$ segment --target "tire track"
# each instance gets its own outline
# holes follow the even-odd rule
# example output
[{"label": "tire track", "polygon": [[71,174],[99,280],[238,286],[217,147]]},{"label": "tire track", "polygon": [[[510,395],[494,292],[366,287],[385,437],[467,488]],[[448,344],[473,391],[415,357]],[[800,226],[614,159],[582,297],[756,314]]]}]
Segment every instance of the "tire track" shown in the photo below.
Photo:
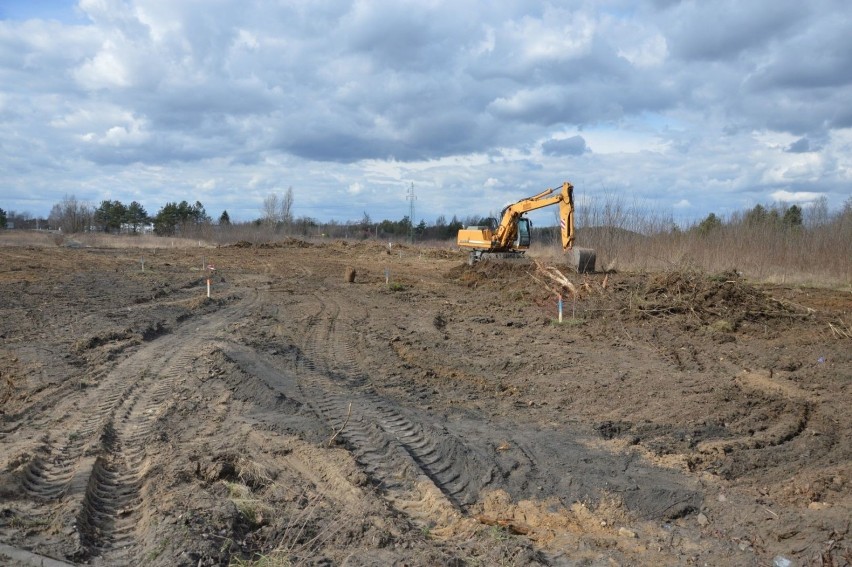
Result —
[{"label": "tire track", "polygon": [[771,402],[762,402],[769,407],[772,403],[787,405],[780,411],[770,411],[774,419],[764,424],[765,429],[731,439],[707,441],[701,443],[696,447],[700,453],[711,454],[728,454],[736,451],[755,450],[778,447],[794,440],[804,432],[808,425],[811,415],[811,405],[807,400],[807,395],[796,386],[780,381],[773,380],[771,373],[745,372],[735,377],[735,382],[740,390],[746,395],[755,395],[764,397]]},{"label": "tire track", "polygon": [[[142,505],[143,473],[150,458],[145,448],[154,441],[156,422],[170,407],[177,379],[184,374],[199,354],[202,343],[227,334],[233,322],[248,315],[257,303],[257,293],[253,296],[201,319],[199,324],[183,326],[170,335],[155,339],[114,367],[95,388],[87,392],[83,400],[76,399],[63,413],[78,412],[84,416],[78,430],[71,432],[66,440],[46,439],[38,458],[32,460],[22,475],[23,492],[37,502],[35,514],[49,515],[53,504],[65,500],[60,513],[74,518],[70,523],[76,529],[75,560],[86,561],[99,556],[110,565],[135,565],[136,529]],[[61,429],[61,418],[54,427]]]},{"label": "tire track", "polygon": [[140,388],[120,406],[108,424],[112,434],[102,436],[102,453],[95,461],[78,516],[80,543],[78,558],[85,559],[100,555],[112,565],[135,564],[134,549],[136,545],[135,530],[141,505],[142,471],[147,456],[145,447],[153,440],[155,423],[168,409],[172,402],[171,396],[178,378],[186,373],[201,351],[201,345],[220,336],[232,322],[248,314],[256,302],[256,294],[253,299],[219,313],[205,321],[205,326],[196,328],[196,333],[185,332],[162,340],[166,345],[165,352],[153,346],[145,350],[144,355],[136,355],[134,362],[151,364],[155,369],[144,388]]},{"label": "tire track", "polygon": [[[175,352],[182,335],[191,336],[193,331],[185,328],[174,336],[153,341],[117,365],[99,381],[98,386],[87,391],[83,400],[67,397],[63,406],[53,409],[57,414],[82,413],[83,419],[79,429],[67,433],[67,439],[59,439],[48,435],[39,449],[38,454],[25,468],[22,479],[22,487],[25,494],[38,501],[47,502],[60,498],[66,494],[76,474],[86,474],[78,471],[82,456],[88,451],[97,451],[96,436],[103,428],[121,402],[131,396],[135,389],[142,386],[146,377],[150,377],[151,367],[162,368],[170,356]],[[248,315],[258,302],[257,292],[208,319],[205,326],[193,330],[208,335],[217,335],[226,331],[230,323]],[[45,422],[44,429],[63,431],[62,419]],[[139,374],[136,368],[149,366],[148,374]],[[162,349],[162,345],[167,345],[160,356],[156,353]]]},{"label": "tire track", "polygon": [[[66,378],[52,391],[44,397],[33,402],[16,414],[6,414],[0,422],[0,441],[4,440],[7,436],[21,430],[37,430],[48,429],[52,422],[51,414],[56,414],[55,408],[61,408],[63,403],[67,401],[74,393],[80,389],[78,382],[84,376],[75,376],[75,378]],[[85,377],[90,381],[98,382],[106,373],[99,369],[88,373]],[[47,409],[55,409],[48,413]],[[36,409],[37,405],[42,409]]]},{"label": "tire track", "polygon": [[[446,496],[460,509],[476,502],[481,489],[491,481],[491,467],[484,467],[478,458],[455,438],[445,434],[439,443],[436,432],[427,430],[423,425],[414,423],[392,409],[379,407],[379,424],[384,431],[394,436],[404,447],[417,464]],[[479,470],[474,472],[466,468],[472,465]]]},{"label": "tire track", "polygon": [[94,556],[109,558],[110,564],[125,564],[133,561],[132,551],[136,543],[134,531],[139,518],[137,512],[141,506],[142,471],[146,456],[146,448],[154,434],[154,425],[171,403],[170,397],[178,377],[194,359],[197,348],[196,340],[178,341],[172,351],[161,357],[153,372],[148,372],[137,382],[139,386],[112,413],[101,437],[100,451],[93,464],[84,495],[78,509],[77,522],[80,546],[75,558],[84,560]]},{"label": "tire track", "polygon": [[[105,382],[103,387],[91,392],[79,406],[84,409],[82,423],[78,430],[69,432],[66,441],[52,440],[48,439],[38,452],[42,453],[32,460],[24,471],[22,486],[26,494],[42,502],[49,501],[62,497],[68,490],[83,455],[92,448],[93,440],[104,427],[120,400],[127,398],[140,385],[133,379],[128,385],[119,380],[112,379]],[[62,429],[58,423],[53,428]]]},{"label": "tire track", "polygon": [[301,331],[304,360],[301,386],[305,393],[305,399],[314,400],[317,411],[326,420],[369,475],[391,501],[406,502],[405,511],[419,521],[428,521],[435,516],[435,506],[461,512],[477,500],[480,490],[491,480],[493,468],[482,458],[445,430],[431,427],[415,416],[404,415],[402,409],[382,397],[369,387],[370,377],[359,365],[356,344],[358,320],[342,320],[340,306],[330,300],[317,298],[316,313],[308,316]]},{"label": "tire track", "polygon": [[[51,383],[49,392],[43,397],[23,408],[16,414],[7,414],[0,419],[0,441],[12,433],[21,429],[53,429],[51,414],[56,415],[69,398],[74,398],[81,388],[80,382],[84,380],[89,383],[99,383],[111,372],[103,366],[92,370],[88,370],[83,374],[74,374],[70,377],[58,380],[56,384]],[[113,318],[110,314],[116,310],[115,304],[110,306],[87,307],[86,313],[65,317],[56,317],[45,320],[43,324],[35,326],[43,333],[59,336],[68,335],[79,336],[94,328],[97,321]],[[195,278],[170,290],[168,302],[158,296],[159,301],[149,300],[132,302],[137,307],[143,304],[155,307],[186,302],[186,297],[171,299],[174,294],[190,289],[197,284]],[[50,351],[50,356],[57,358],[64,355],[65,350],[75,347],[69,342],[64,350]],[[25,343],[28,337],[20,336],[17,341]],[[69,313],[73,313],[73,303],[69,308]]]}]

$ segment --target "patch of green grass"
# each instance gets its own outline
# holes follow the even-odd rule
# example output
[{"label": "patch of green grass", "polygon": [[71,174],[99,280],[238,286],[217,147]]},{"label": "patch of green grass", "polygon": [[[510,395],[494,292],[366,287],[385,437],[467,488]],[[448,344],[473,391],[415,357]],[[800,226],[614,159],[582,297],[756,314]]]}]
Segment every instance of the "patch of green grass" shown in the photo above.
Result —
[{"label": "patch of green grass", "polygon": [[290,567],[294,564],[290,558],[290,554],[276,550],[266,555],[257,555],[250,559],[244,559],[232,557],[228,567]]},{"label": "patch of green grass", "polygon": [[723,319],[719,319],[710,325],[711,331],[719,333],[728,333],[734,331],[734,326],[727,320]]},{"label": "patch of green grass", "polygon": [[10,525],[15,528],[27,529],[46,528],[50,523],[45,519],[34,517],[28,517],[16,516],[11,520]]},{"label": "patch of green grass", "polygon": [[489,537],[497,541],[505,541],[511,538],[504,528],[497,526],[491,526],[488,531]]},{"label": "patch of green grass", "polygon": [[147,561],[150,562],[156,560],[160,556],[171,541],[171,537],[167,537],[160,541],[155,548],[147,554]]},{"label": "patch of green grass", "polygon": [[580,326],[584,325],[587,321],[585,319],[575,318],[563,319],[562,324],[556,318],[550,322],[555,325]]},{"label": "patch of green grass", "polygon": [[252,497],[252,492],[250,488],[242,484],[238,483],[223,481],[228,489],[229,498],[235,505],[240,513],[251,526],[260,526],[267,523],[272,514],[272,509],[268,505],[257,498]]}]

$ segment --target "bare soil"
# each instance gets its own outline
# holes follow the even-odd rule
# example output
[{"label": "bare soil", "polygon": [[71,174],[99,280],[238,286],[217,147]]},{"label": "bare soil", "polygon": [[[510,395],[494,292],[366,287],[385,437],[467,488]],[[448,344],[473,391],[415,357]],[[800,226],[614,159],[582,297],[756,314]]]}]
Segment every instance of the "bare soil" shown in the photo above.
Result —
[{"label": "bare soil", "polygon": [[[850,565],[852,502],[852,338],[852,294],[849,290],[761,287],[731,273],[596,274],[572,277],[578,296],[564,295],[564,322],[558,323],[555,296],[533,277],[533,263],[484,263],[469,267],[459,252],[365,243],[292,241],[277,244],[153,250],[5,246],[0,254],[0,563],[14,565],[411,565],[773,565]],[[215,265],[208,299],[206,265]]]}]

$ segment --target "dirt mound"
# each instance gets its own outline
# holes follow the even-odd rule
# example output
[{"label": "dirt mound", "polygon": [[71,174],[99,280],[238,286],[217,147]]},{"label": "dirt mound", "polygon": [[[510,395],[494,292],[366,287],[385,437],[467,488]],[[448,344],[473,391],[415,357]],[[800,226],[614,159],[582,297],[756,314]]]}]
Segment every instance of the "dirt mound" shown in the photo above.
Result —
[{"label": "dirt mound", "polygon": [[467,256],[467,254],[458,250],[428,247],[422,249],[419,254],[423,257],[433,259],[461,259]]},{"label": "dirt mound", "polygon": [[[323,243],[323,246],[327,247],[334,251],[373,252],[384,254],[390,253],[387,245],[375,241],[357,240],[345,240],[341,239],[327,243]],[[398,245],[394,245],[393,249],[398,249]]]},{"label": "dirt mound", "polygon": [[536,268],[532,263],[524,259],[501,261],[485,261],[477,262],[472,266],[464,264],[455,267],[445,274],[446,279],[454,280],[469,287],[475,287],[485,284],[491,284],[503,288],[509,283],[521,280],[531,280],[530,275]]},{"label": "dirt mound", "polygon": [[[712,275],[700,272],[678,271],[650,274],[605,274],[592,276],[575,274],[566,266],[554,266],[574,284],[579,299],[607,298],[610,310],[632,311],[642,316],[657,316],[689,313],[704,318],[730,317],[733,324],[745,319],[753,319],[792,314],[791,309],[745,281],[735,270]],[[470,287],[490,285],[503,289],[520,285],[548,293],[540,280],[555,288],[553,282],[544,278],[535,279],[536,265],[524,260],[479,262],[472,266],[465,264],[452,268],[444,277]]]},{"label": "dirt mound", "polygon": [[240,241],[235,244],[224,246],[228,248],[249,248],[266,249],[289,248],[306,248],[313,247],[314,244],[295,238],[288,238],[275,242],[270,242],[254,243],[247,241]]},{"label": "dirt mound", "polygon": [[618,285],[622,298],[630,300],[630,305],[641,317],[681,314],[693,315],[704,321],[725,321],[733,328],[744,321],[751,321],[779,316],[789,316],[792,311],[742,279],[738,273],[733,271],[710,275],[699,272],[672,271],[664,273],[647,275],[638,280]]}]

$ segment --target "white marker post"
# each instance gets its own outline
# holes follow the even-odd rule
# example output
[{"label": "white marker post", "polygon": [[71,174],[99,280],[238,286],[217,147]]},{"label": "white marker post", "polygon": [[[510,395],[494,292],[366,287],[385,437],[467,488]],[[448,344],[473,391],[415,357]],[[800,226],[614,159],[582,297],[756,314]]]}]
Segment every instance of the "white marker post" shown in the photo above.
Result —
[{"label": "white marker post", "polygon": [[390,272],[389,268],[385,268],[385,271],[386,285],[389,285],[389,280]]},{"label": "white marker post", "polygon": [[211,282],[212,274],[215,270],[215,266],[212,264],[207,265],[208,275],[206,282],[207,286],[207,298],[211,298]]},{"label": "white marker post", "polygon": [[561,324],[563,321],[563,299],[561,293],[558,297],[558,322]]}]

